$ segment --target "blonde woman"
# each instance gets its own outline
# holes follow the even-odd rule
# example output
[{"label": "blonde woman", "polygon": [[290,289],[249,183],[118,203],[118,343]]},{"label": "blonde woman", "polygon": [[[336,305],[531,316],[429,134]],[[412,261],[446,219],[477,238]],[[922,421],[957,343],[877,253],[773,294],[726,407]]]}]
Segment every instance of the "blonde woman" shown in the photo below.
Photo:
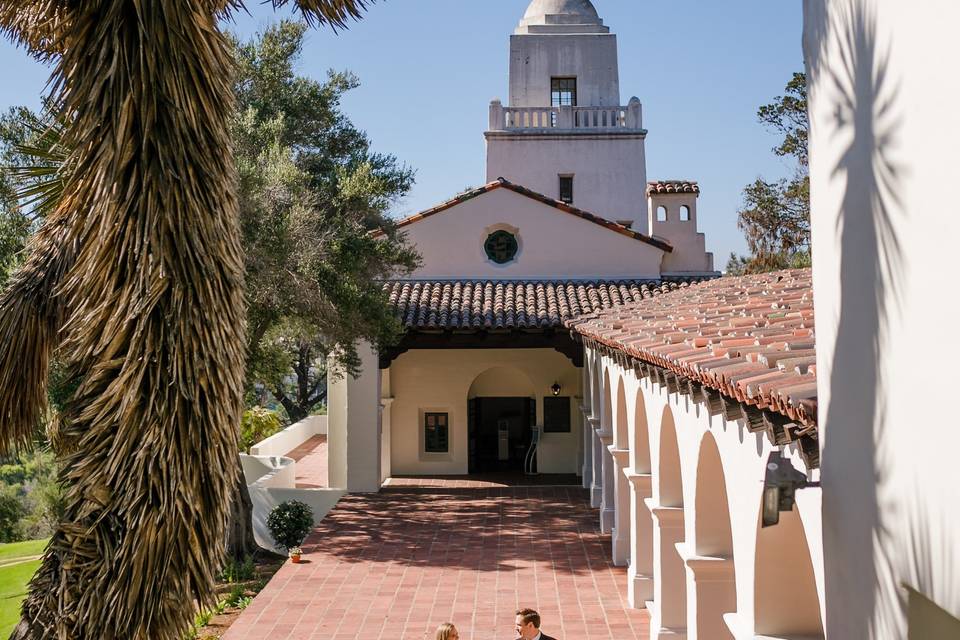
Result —
[{"label": "blonde woman", "polygon": [[436,636],[435,640],[459,640],[459,632],[453,624],[448,622],[449,623],[444,623],[439,626],[436,631]]}]

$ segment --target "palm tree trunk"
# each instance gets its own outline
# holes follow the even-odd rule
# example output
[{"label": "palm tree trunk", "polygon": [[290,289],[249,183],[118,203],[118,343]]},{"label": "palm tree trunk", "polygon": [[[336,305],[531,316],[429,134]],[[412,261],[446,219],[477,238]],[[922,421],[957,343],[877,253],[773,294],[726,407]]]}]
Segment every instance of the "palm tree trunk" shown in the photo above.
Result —
[{"label": "palm tree trunk", "polygon": [[[237,206],[228,130],[232,99],[230,51],[208,6],[174,0],[135,3],[123,0],[72,3],[62,55],[53,77],[56,101],[70,117],[66,138],[76,176],[68,181],[56,220],[76,212],[68,237],[77,254],[54,294],[63,320],[59,330],[39,341],[43,365],[56,347],[76,388],[62,412],[60,481],[65,488],[66,513],[31,583],[15,638],[139,640],[179,638],[193,620],[193,603],[210,604],[225,537],[226,520],[238,477],[237,428],[241,411],[244,356],[244,304]],[[17,319],[0,311],[0,328],[9,329]],[[43,327],[56,314],[43,311]]]}]

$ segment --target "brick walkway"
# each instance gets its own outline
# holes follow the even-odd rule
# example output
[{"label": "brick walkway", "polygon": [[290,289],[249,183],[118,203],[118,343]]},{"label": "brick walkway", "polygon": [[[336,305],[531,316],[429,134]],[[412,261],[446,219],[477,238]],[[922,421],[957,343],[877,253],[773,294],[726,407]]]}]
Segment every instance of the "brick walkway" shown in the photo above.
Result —
[{"label": "brick walkway", "polygon": [[626,569],[612,567],[609,537],[599,534],[597,513],[589,508],[587,491],[575,487],[423,488],[390,486],[377,495],[344,497],[304,544],[306,564],[286,564],[225,635],[224,640],[282,639],[351,640],[432,640],[437,624],[449,620],[458,625],[462,640],[513,639],[514,610],[519,606],[536,607],[543,615],[545,632],[562,640],[608,639],[635,640],[648,639],[648,614],[626,608]]},{"label": "brick walkway", "polygon": [[311,438],[286,455],[295,460],[296,487],[305,489],[316,488],[324,488],[328,486],[327,435],[318,435]]}]

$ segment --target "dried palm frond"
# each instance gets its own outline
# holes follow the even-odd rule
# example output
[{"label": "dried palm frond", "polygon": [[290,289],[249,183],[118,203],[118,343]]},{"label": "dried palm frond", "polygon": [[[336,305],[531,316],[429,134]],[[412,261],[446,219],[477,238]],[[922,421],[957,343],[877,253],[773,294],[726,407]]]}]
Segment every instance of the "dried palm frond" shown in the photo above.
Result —
[{"label": "dried palm frond", "polygon": [[[305,19],[309,23],[317,22],[321,24],[328,24],[335,28],[345,28],[348,20],[359,18],[368,5],[375,0],[292,0]],[[289,4],[291,0],[272,0],[274,7],[282,7]]]},{"label": "dried palm frond", "polygon": [[68,28],[67,24],[69,12],[66,0],[0,0],[0,32],[5,32],[16,42],[26,47],[31,54],[39,59],[47,60],[61,53],[63,45],[62,39]]},{"label": "dried palm frond", "polygon": [[7,455],[13,445],[27,445],[41,423],[47,407],[47,382],[50,359],[57,343],[57,336],[63,316],[63,306],[55,293],[66,272],[71,268],[77,245],[73,237],[75,220],[66,214],[54,214],[28,244],[28,260],[17,272],[0,299],[0,345],[4,345],[0,350],[0,454]]}]

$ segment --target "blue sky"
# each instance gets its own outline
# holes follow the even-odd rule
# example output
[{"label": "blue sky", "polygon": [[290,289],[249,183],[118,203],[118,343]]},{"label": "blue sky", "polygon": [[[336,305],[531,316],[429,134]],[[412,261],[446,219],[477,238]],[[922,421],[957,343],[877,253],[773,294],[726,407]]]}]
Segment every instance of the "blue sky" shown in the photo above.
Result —
[{"label": "blue sky", "polygon": [[[800,0],[593,0],[603,19],[619,37],[622,103],[635,94],[643,101],[647,139],[648,177],[696,179],[702,187],[698,221],[720,269],[730,252],[746,250],[735,219],[743,187],[760,175],[773,178],[790,173],[790,166],[770,152],[777,140],[756,122],[756,108],[780,94],[794,71],[802,70],[801,34],[802,16]],[[355,123],[369,134],[377,151],[393,153],[417,171],[417,186],[393,213],[401,217],[439,203],[467,187],[481,184],[485,177],[483,132],[487,124],[489,100],[507,97],[508,40],[529,0],[387,0],[373,5],[364,19],[337,35],[327,29],[311,31],[299,72],[322,79],[328,69],[349,69],[359,76],[363,86],[348,95],[343,106]],[[25,53],[2,40],[0,46],[3,80],[0,84],[0,110],[19,103],[37,107],[50,70],[30,60]],[[239,15],[229,28],[249,37],[283,14],[250,1],[250,15]]]}]

